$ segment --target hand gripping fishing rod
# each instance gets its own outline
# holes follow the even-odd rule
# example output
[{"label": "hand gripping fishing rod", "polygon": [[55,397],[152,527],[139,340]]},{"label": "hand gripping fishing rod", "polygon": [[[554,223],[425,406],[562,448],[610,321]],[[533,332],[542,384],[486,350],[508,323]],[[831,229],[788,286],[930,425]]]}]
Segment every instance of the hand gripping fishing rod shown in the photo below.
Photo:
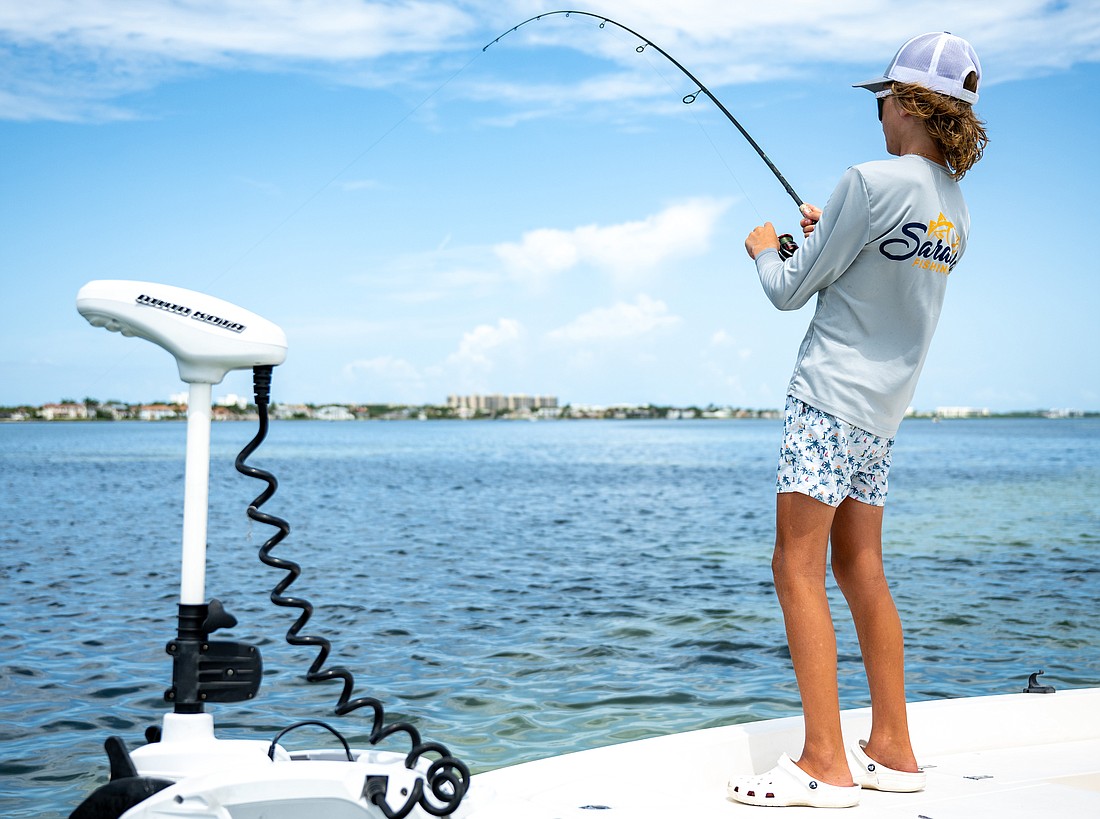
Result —
[{"label": "hand gripping fishing rod", "polygon": [[[575,15],[591,17],[600,21],[599,28],[604,28],[609,23],[627,32],[643,42],[635,48],[638,53],[642,53],[648,47],[653,48],[692,81],[699,89],[694,92],[686,95],[682,98],[683,104],[692,104],[700,93],[705,94],[739,131],[764,162],[797,205],[800,213],[805,216],[805,203],[760,146],[718,98],[682,64],[654,42],[628,27],[605,16],[578,10],[557,10],[534,16],[513,27],[483,47],[483,52],[509,34],[530,23],[552,15],[564,15],[568,17]],[[784,234],[780,239],[780,253],[785,258],[789,257],[797,247],[789,234]]]}]

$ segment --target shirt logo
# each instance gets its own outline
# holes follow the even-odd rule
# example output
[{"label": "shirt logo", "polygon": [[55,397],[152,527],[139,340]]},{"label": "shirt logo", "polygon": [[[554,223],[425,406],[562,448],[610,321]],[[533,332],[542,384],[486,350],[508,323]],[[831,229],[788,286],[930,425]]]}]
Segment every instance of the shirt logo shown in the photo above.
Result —
[{"label": "shirt logo", "polygon": [[926,224],[922,222],[911,222],[904,225],[901,230],[903,238],[888,239],[880,243],[879,250],[886,258],[896,261],[912,260],[912,266],[941,273],[945,275],[949,274],[958,261],[961,242],[961,238],[953,223],[941,212]]}]

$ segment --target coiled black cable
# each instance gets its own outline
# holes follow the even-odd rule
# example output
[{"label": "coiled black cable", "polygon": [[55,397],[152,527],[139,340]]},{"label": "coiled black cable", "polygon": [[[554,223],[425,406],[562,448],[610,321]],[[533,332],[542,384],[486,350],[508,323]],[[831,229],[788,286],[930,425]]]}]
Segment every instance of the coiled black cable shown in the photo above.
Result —
[{"label": "coiled black cable", "polygon": [[[281,518],[259,510],[274,494],[279,483],[271,472],[246,464],[247,460],[266,438],[269,428],[270,388],[273,366],[258,366],[253,369],[255,400],[259,417],[259,428],[256,435],[238,454],[234,465],[239,473],[266,482],[266,488],[248,507],[247,516],[254,521],[272,526],[277,530],[259,549],[259,558],[265,565],[284,570],[287,574],[272,590],[270,598],[277,606],[300,609],[301,614],[287,632],[286,641],[293,646],[315,646],[319,650],[305,677],[310,683],[337,679],[342,681],[343,687],[335,709],[336,714],[342,716],[363,707],[370,707],[374,715],[369,740],[372,746],[395,734],[403,733],[408,736],[411,748],[405,759],[405,767],[411,770],[424,754],[438,754],[440,758],[431,762],[424,776],[429,788],[426,794],[419,779],[402,807],[394,812],[387,804],[384,791],[373,787],[368,797],[390,819],[404,819],[418,803],[433,816],[447,816],[456,810],[468,788],[470,773],[468,767],[441,744],[423,741],[415,727],[405,721],[386,725],[383,704],[373,697],[352,698],[355,682],[350,671],[340,666],[324,668],[331,650],[331,642],[324,637],[300,633],[312,616],[313,606],[308,600],[283,594],[302,573],[298,563],[273,556],[272,550],[288,536],[291,527]],[[429,801],[429,795],[440,803]]]}]

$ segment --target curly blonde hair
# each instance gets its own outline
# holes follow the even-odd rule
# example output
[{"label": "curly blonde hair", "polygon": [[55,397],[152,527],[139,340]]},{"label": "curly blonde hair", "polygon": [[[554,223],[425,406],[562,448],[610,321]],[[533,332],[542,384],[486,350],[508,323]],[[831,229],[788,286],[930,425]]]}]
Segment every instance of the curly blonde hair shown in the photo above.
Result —
[{"label": "curly blonde hair", "polygon": [[[989,141],[985,128],[985,122],[978,118],[969,103],[931,90],[918,84],[895,82],[891,86],[896,102],[905,111],[923,121],[928,132],[943,154],[955,179],[960,179],[980,160]],[[971,73],[967,86],[969,90],[976,90],[976,78]]]}]

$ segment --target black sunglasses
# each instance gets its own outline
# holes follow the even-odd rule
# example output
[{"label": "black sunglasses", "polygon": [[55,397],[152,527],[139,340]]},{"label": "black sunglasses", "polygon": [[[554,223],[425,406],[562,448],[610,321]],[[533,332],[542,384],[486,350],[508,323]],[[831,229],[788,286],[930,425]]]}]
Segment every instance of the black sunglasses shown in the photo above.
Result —
[{"label": "black sunglasses", "polygon": [[876,97],[878,118],[879,122],[882,122],[884,113],[884,107],[886,98],[893,95],[887,92],[884,96]]}]

